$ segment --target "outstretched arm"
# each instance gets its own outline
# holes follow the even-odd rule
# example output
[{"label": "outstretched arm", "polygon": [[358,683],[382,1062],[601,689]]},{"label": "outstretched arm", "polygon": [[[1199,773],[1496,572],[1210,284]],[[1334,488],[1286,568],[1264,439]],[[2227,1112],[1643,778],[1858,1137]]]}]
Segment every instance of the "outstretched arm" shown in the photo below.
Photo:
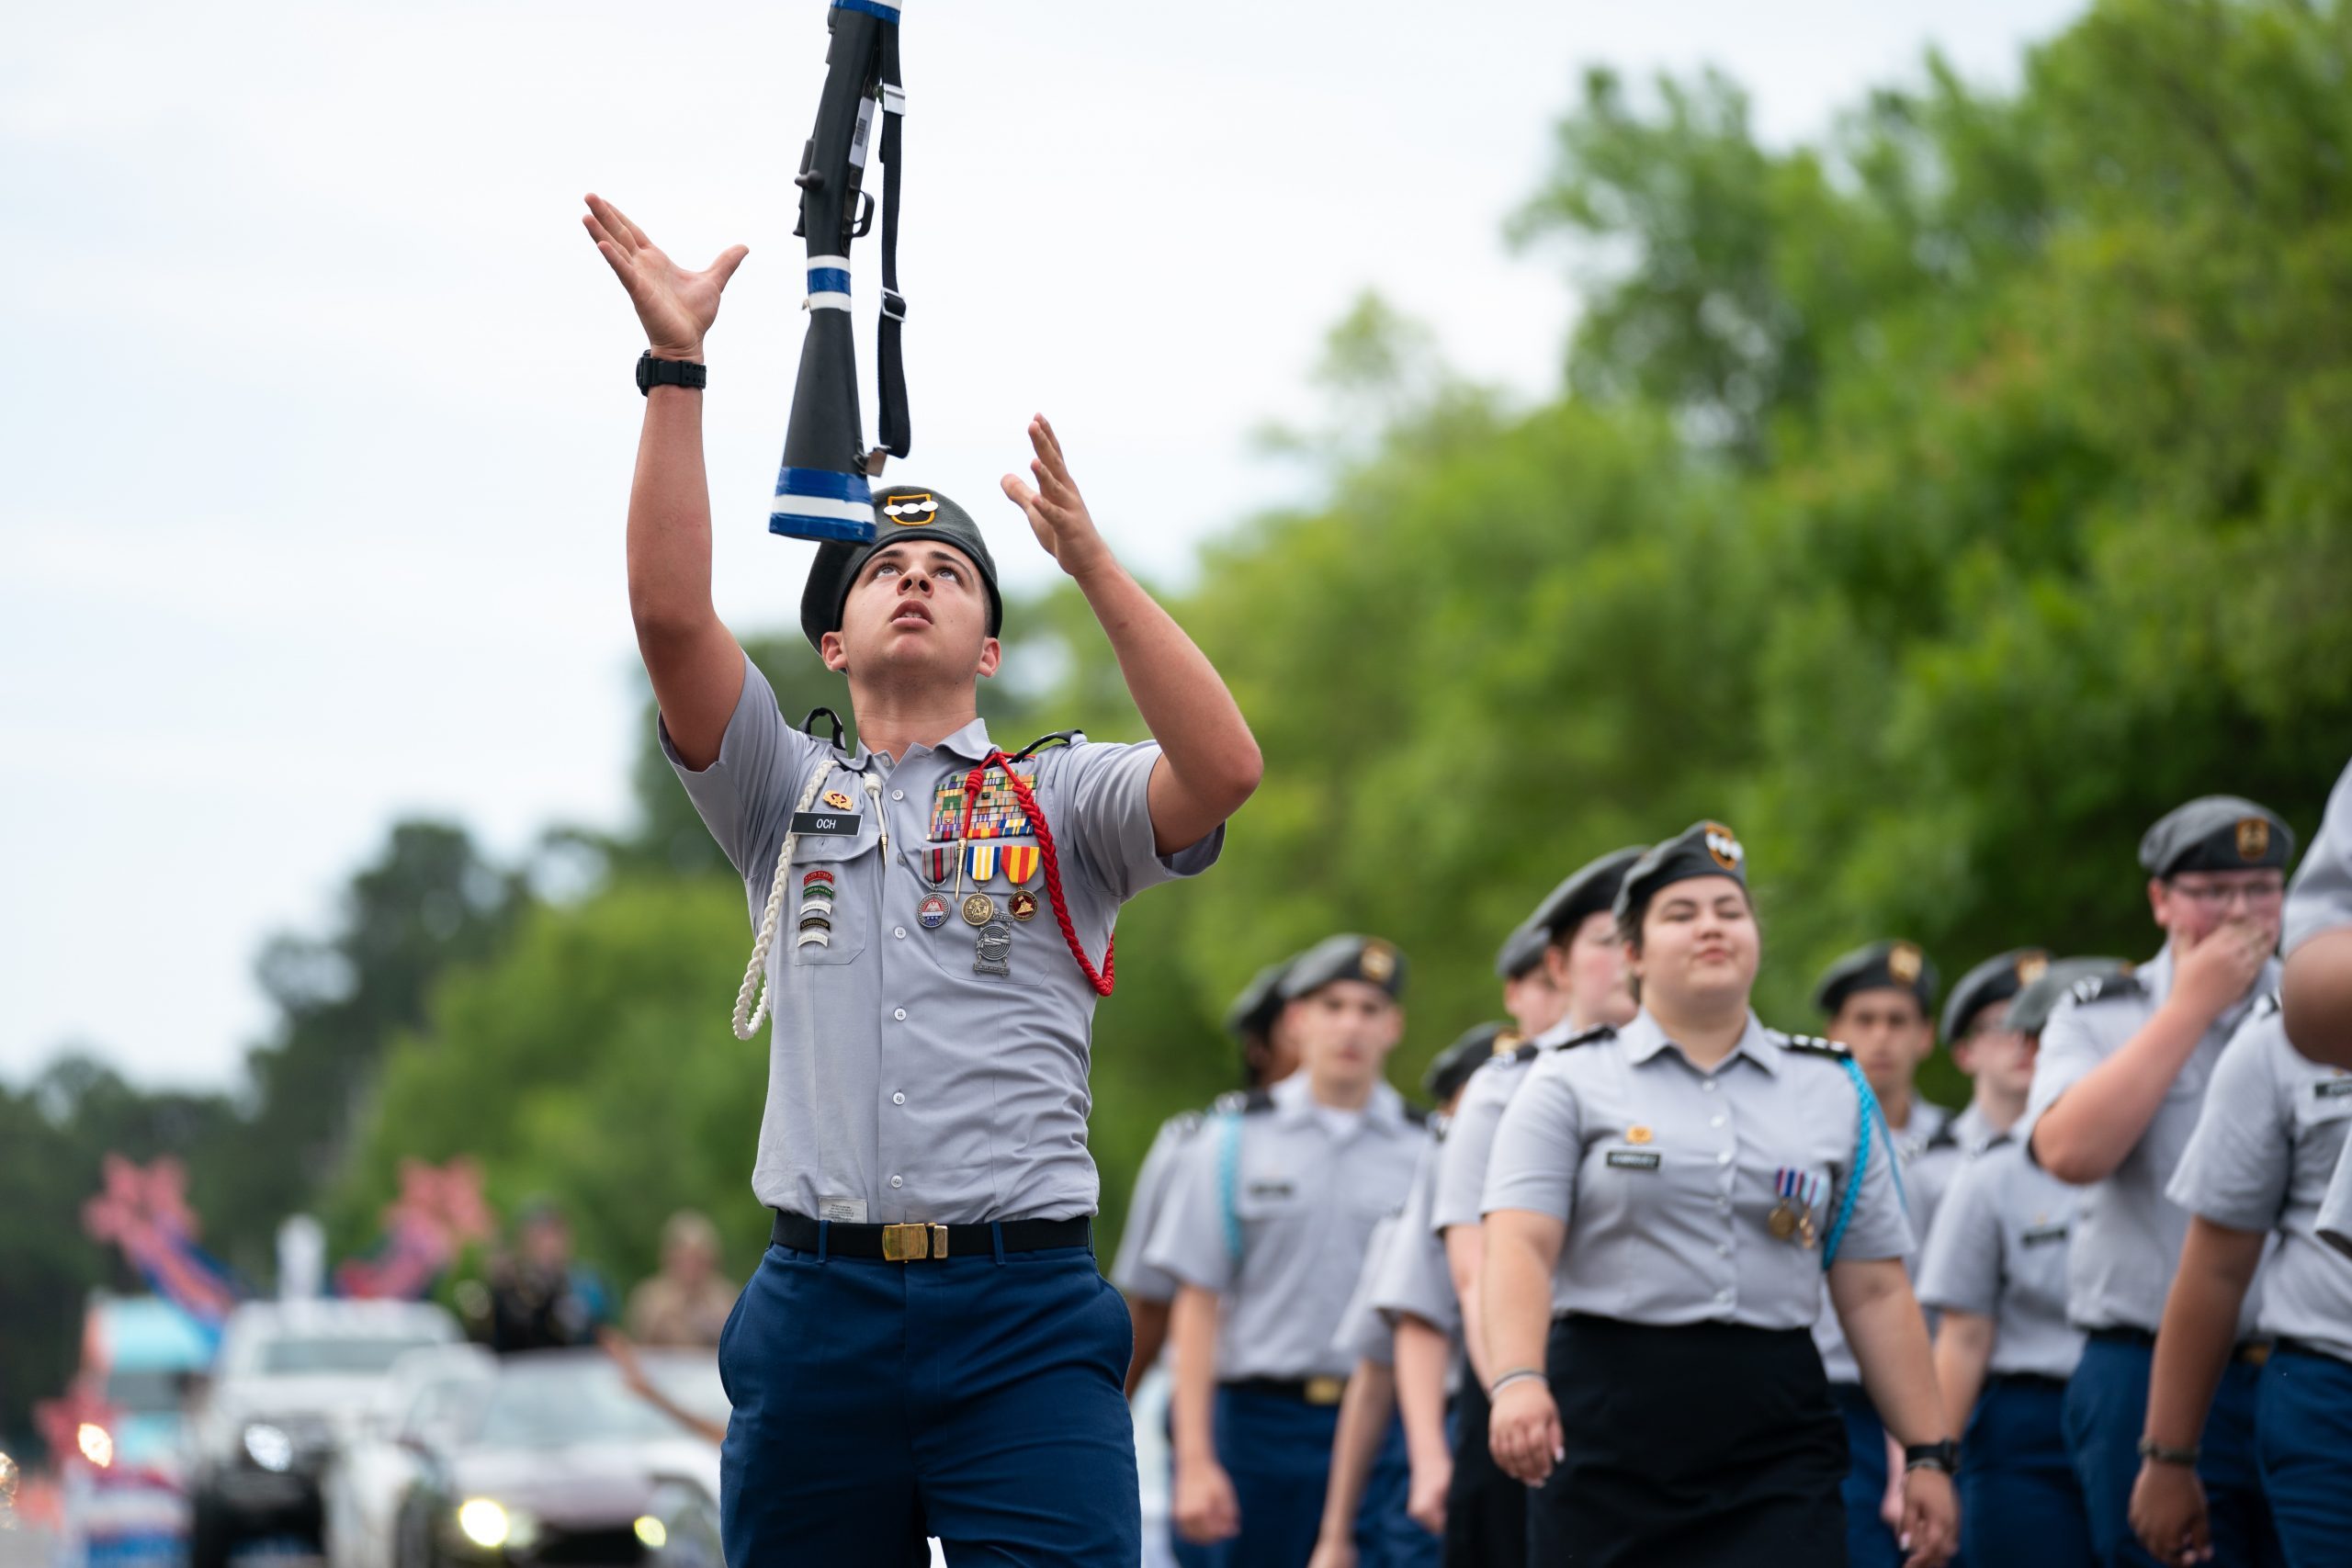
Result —
[{"label": "outstretched arm", "polygon": [[1027,426],[1036,456],[1030,466],[1036,488],[1008,473],[1001,482],[1006,495],[1023,509],[1040,542],[1077,584],[1106,633],[1137,710],[1162,750],[1149,782],[1149,805],[1158,854],[1174,854],[1200,841],[1241,807],[1257,786],[1263,770],[1259,749],[1239,709],[1215,668],[1168,613],[1120,566],[1102,539],[1072,479],[1057,436],[1042,414]]},{"label": "outstretched arm", "polygon": [[[702,391],[660,385],[648,397],[628,511],[627,552],[630,604],[639,643],[670,739],[686,765],[699,770],[713,763],[741,691],[744,655],[717,615],[711,597],[710,516],[702,446]],[[676,266],[619,209],[591,194],[583,225],[631,298],[655,357],[701,363],[705,335],[715,320],[721,290],[748,251],[732,246],[699,273]]]}]

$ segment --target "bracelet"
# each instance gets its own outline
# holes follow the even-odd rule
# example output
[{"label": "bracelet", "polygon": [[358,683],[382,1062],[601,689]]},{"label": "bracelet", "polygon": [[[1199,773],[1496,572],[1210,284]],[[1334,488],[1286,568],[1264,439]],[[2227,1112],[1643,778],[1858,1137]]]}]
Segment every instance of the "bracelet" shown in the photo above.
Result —
[{"label": "bracelet", "polygon": [[1518,1382],[1544,1379],[1545,1374],[1540,1369],[1529,1368],[1516,1368],[1500,1374],[1488,1385],[1487,1393],[1490,1400],[1507,1387]]},{"label": "bracelet", "polygon": [[2175,1447],[2164,1444],[2150,1437],[2143,1437],[2138,1444],[2137,1452],[2141,1459],[2165,1464],[2195,1469],[2199,1461],[2201,1451],[2198,1446]]}]

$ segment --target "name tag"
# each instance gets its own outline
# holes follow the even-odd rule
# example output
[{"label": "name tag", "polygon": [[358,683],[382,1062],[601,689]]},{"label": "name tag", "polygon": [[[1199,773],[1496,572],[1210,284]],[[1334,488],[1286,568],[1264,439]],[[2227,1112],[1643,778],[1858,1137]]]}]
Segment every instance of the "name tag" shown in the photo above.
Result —
[{"label": "name tag", "polygon": [[790,831],[799,835],[835,836],[855,836],[860,829],[861,817],[855,814],[802,812],[794,814],[791,820]]},{"label": "name tag", "polygon": [[2313,1092],[2319,1099],[2333,1099],[2352,1096],[2352,1077],[2343,1077],[2320,1081],[2313,1086]]},{"label": "name tag", "polygon": [[1295,1194],[1295,1185],[1287,1180],[1261,1179],[1250,1182],[1248,1190],[1250,1197],[1263,1199],[1287,1199]]},{"label": "name tag", "polygon": [[2063,1224],[2054,1224],[2030,1228],[2022,1233],[2020,1239],[2022,1245],[2029,1247],[2056,1242],[2064,1242],[2069,1235],[2069,1226]]},{"label": "name tag", "polygon": [[1611,1150],[1606,1153],[1606,1165],[1611,1168],[1655,1171],[1659,1168],[1661,1156],[1656,1151]]}]

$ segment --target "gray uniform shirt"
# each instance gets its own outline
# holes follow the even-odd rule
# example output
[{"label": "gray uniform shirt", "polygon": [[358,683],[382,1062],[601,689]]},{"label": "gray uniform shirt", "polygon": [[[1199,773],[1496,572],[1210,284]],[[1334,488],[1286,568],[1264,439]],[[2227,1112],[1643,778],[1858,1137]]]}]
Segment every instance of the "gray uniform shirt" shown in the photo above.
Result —
[{"label": "gray uniform shirt", "polygon": [[1394,1365],[1393,1329],[1377,1306],[1374,1299],[1379,1273],[1400,1235],[1401,1215],[1383,1216],[1374,1225],[1355,1286],[1350,1294],[1333,1335],[1333,1352],[1345,1359],[1351,1368],[1365,1360],[1383,1367]]},{"label": "gray uniform shirt", "polygon": [[[1332,1343],[1343,1311],[1360,1279],[1375,1224],[1400,1210],[1426,1131],[1411,1120],[1395,1089],[1380,1084],[1360,1120],[1341,1137],[1317,1113],[1304,1070],[1268,1090],[1269,1109],[1240,1113],[1237,1145],[1216,1118],[1183,1147],[1168,1204],[1146,1249],[1145,1263],[1222,1297],[1217,1374],[1224,1380],[1345,1375],[1354,1365]],[[1239,1231],[1239,1257],[1232,1251],[1226,1204],[1229,1192]],[[1234,1150],[1232,1180],[1223,1173],[1228,1149]]]},{"label": "gray uniform shirt", "polygon": [[[1897,1190],[1917,1238],[1930,1235],[1936,1211],[1952,1168],[1938,1157],[1949,1149],[1956,1155],[1958,1147],[1939,1141],[1954,1119],[1945,1108],[1914,1095],[1906,1125],[1893,1134],[1900,1182]],[[1860,1383],[1860,1371],[1832,1302],[1825,1294],[1813,1327],[1813,1337],[1828,1381],[1839,1383]],[[1883,1129],[1874,1129],[1873,1143],[1878,1147]],[[1906,1256],[1906,1263],[1916,1261],[1917,1253]]]},{"label": "gray uniform shirt", "polygon": [[2316,1226],[2319,1237],[2352,1258],[2352,1146],[2340,1158],[2321,1207]]},{"label": "gray uniform shirt", "polygon": [[1170,1276],[1146,1264],[1143,1257],[1150,1235],[1165,1207],[1169,1185],[1178,1167],[1180,1152],[1207,1120],[1200,1111],[1187,1111],[1164,1121],[1137,1171],[1118,1248],[1110,1276],[1114,1283],[1130,1298],[1166,1303],[1173,1299],[1179,1283]]},{"label": "gray uniform shirt", "polygon": [[[763,1205],[849,1223],[967,1223],[1014,1217],[1063,1218],[1094,1212],[1100,1186],[1087,1144],[1091,1025],[1096,999],[1050,914],[1012,925],[1006,976],[976,973],[976,931],[954,913],[933,931],[920,922],[934,794],[944,779],[967,773],[991,744],[980,721],[897,761],[864,750],[848,759],[785,722],[767,681],[747,659],[742,693],[712,766],[688,770],[662,734],[662,745],[703,819],[744,880],[755,926],[766,901],[786,829],[813,772],[823,770],[811,809],[854,824],[853,832],[801,834],[767,975],[774,1003],[768,1087],[752,1186]],[[1056,841],[1069,914],[1091,961],[1099,962],[1121,901],[1152,884],[1206,869],[1221,850],[1222,829],[1175,857],[1156,855],[1146,787],[1159,748],[1147,744],[1056,746],[1023,764]],[[811,872],[830,879],[828,944],[799,945],[797,915]],[[986,889],[1002,905],[1011,889],[1001,871]],[[940,891],[956,904],[954,874]],[[1043,876],[1029,884],[1043,903]]]},{"label": "gray uniform shirt", "polygon": [[2215,1069],[2195,1130],[2166,1192],[2184,1210],[2234,1230],[2277,1234],[2278,1240],[2262,1270],[2258,1328],[2263,1335],[2304,1339],[2352,1360],[2352,1258],[2320,1242],[2316,1231],[2320,1207],[2343,1157],[2352,1122],[2352,1074],[2312,1064],[2290,1045],[2274,999],[2266,998],[2234,1036]]},{"label": "gray uniform shirt", "polygon": [[1987,1370],[1996,1374],[2029,1374],[2064,1379],[2072,1375],[2084,1338],[2066,1320],[2068,1241],[2079,1193],[2031,1163],[2018,1141],[2004,1140],[1961,1166],[1945,1196],[1934,1231],[1926,1246],[1917,1280],[1921,1303],[1933,1309],[1969,1313],[1991,1320],[1996,1334]]},{"label": "gray uniform shirt", "polygon": [[[1818,1179],[1822,1195],[1810,1210],[1815,1235],[1825,1242],[1851,1176],[1860,1098],[1839,1063],[1791,1046],[1752,1017],[1736,1049],[1710,1073],[1694,1066],[1645,1010],[1613,1037],[1544,1052],[1508,1106],[1496,1139],[1483,1210],[1527,1210],[1566,1221],[1567,1233],[1553,1284],[1553,1308],[1660,1325],[1715,1321],[1770,1328],[1801,1328],[1814,1322],[1824,1296],[1822,1250],[1774,1237],[1768,1227],[1781,1168]],[[1870,1159],[1838,1255],[1852,1259],[1902,1258],[1913,1243],[1883,1154]]]},{"label": "gray uniform shirt", "polygon": [[2315,932],[2352,923],[2352,763],[2348,763],[2331,794],[2320,829],[2292,882],[2283,915],[2283,950],[2289,953]]},{"label": "gray uniform shirt", "polygon": [[1543,1048],[1554,1046],[1581,1032],[1564,1020],[1512,1052],[1493,1057],[1478,1068],[1458,1100],[1442,1149],[1430,1223],[1440,1232],[1455,1225],[1478,1224],[1495,1135],[1505,1108]]},{"label": "gray uniform shirt", "polygon": [[1392,1325],[1399,1315],[1416,1316],[1440,1332],[1458,1340],[1461,1330],[1460,1310],[1441,1235],[1433,1226],[1430,1216],[1442,1151],[1453,1136],[1450,1123],[1425,1143],[1405,1198],[1395,1235],[1382,1255],[1373,1279],[1372,1305]]},{"label": "gray uniform shirt", "polygon": [[[2267,962],[2253,991],[2219,1018],[2189,1056],[2144,1134],[2112,1175],[2086,1188],[2069,1247],[2069,1318],[2078,1328],[2127,1327],[2154,1333],[2187,1233],[2188,1214],[2165,1190],[2195,1127],[2210,1078],[2231,1035],[2253,1007],[2255,997],[2277,989],[2279,965]],[[2028,1129],[2052,1103],[2138,1032],[2168,995],[2175,975],[2170,945],[2134,974],[2140,987],[2086,1002],[2073,995],[2061,1000],[2043,1030],[2025,1124]],[[2243,1328],[2251,1332],[2256,1295],[2251,1292]]]}]

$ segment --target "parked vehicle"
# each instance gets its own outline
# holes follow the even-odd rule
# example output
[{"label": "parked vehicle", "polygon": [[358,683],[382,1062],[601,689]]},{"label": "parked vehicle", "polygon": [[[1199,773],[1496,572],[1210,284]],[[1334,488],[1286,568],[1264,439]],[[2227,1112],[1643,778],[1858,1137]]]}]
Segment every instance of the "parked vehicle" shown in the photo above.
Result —
[{"label": "parked vehicle", "polygon": [[184,1462],[187,1398],[213,1355],[213,1339],[204,1327],[171,1303],[158,1297],[98,1294],[85,1311],[82,1360],[72,1386],[56,1408],[68,1414],[71,1445],[59,1454],[62,1562],[95,1568],[175,1567],[183,1556],[189,1520]]},{"label": "parked vehicle", "polygon": [[391,1365],[356,1433],[332,1456],[321,1478],[325,1554],[332,1568],[392,1568],[392,1548],[400,1510],[420,1479],[425,1457],[448,1444],[475,1418],[498,1366],[491,1352],[470,1344],[412,1350]]}]

